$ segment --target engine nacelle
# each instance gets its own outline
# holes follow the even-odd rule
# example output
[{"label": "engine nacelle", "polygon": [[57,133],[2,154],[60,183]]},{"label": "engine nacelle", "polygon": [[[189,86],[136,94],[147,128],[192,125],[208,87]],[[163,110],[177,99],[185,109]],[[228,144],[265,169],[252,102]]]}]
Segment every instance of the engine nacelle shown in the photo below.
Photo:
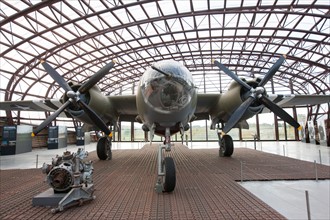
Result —
[{"label": "engine nacelle", "polygon": [[[79,148],[77,153],[72,153],[68,151],[64,152],[62,156],[57,156],[52,159],[52,164],[48,164],[44,163],[42,167],[42,172],[47,174],[47,181],[49,185],[53,188],[55,193],[62,193],[70,191],[74,183],[74,172],[77,166],[79,166],[80,176],[80,184],[91,184],[92,182],[93,166],[91,161],[84,161],[82,160],[88,156],[87,152]],[[80,163],[76,165],[76,157],[80,157]]]},{"label": "engine nacelle", "polygon": [[[88,92],[84,94],[79,94],[79,98],[89,106],[106,124],[109,123],[112,125],[116,118],[116,114],[112,104],[108,98],[104,95],[101,92],[101,91],[98,86],[94,85]],[[90,124],[94,124],[94,123],[89,117],[84,110],[83,110],[76,105],[72,104],[71,104],[67,110],[73,117],[85,123]],[[72,87],[73,91],[77,91],[79,89],[80,85],[73,85]],[[67,96],[63,96],[64,102],[68,100]]]},{"label": "engine nacelle", "polygon": [[[212,126],[211,127],[213,130],[216,123],[220,123],[227,122],[230,117],[233,113],[248,97],[249,93],[240,85],[235,81],[231,83],[227,92],[223,93],[214,107],[211,111]],[[245,120],[252,117],[261,111],[265,107],[256,100],[248,109],[242,117],[241,120]],[[258,78],[246,81],[246,83],[255,88],[258,84]]]}]

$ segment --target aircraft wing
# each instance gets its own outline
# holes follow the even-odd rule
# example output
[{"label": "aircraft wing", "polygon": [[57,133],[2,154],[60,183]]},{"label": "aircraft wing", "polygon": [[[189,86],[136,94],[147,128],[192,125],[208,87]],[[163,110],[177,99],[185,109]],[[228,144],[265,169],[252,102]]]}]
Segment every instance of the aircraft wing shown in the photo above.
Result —
[{"label": "aircraft wing", "polygon": [[210,113],[212,109],[217,103],[218,102],[220,97],[221,97],[221,94],[198,94],[197,99],[197,104],[195,112],[196,120],[201,120],[205,119],[208,120],[209,118]]},{"label": "aircraft wing", "polygon": [[[17,111],[47,111],[54,112],[63,105],[58,99],[48,99],[46,100],[32,100],[10,101],[0,102],[0,110]],[[107,97],[110,101],[114,109],[118,116],[120,121],[130,121],[134,122],[137,115],[136,99],[136,95],[124,95],[120,96],[109,96]],[[64,117],[68,117],[63,113],[59,116]]]},{"label": "aircraft wing", "polygon": [[[0,102],[0,110],[11,111],[46,111],[53,112],[57,110],[62,104],[59,99],[48,99],[44,100],[28,100],[12,101],[8,101]],[[65,112],[63,112],[58,116],[63,117],[70,117],[69,115],[65,114]]]},{"label": "aircraft wing", "polygon": [[119,96],[108,96],[108,98],[113,107],[117,114],[119,118],[119,121],[128,121],[133,122],[137,121],[134,119],[137,117],[138,113],[137,114],[136,100],[136,96],[134,95],[121,95]]},{"label": "aircraft wing", "polygon": [[[330,95],[300,95],[296,94],[282,95],[271,94],[270,96],[269,94],[269,99],[271,100],[279,106],[283,108],[288,107],[292,107],[297,106],[297,107],[301,106],[312,105],[324,104],[325,103],[330,103]],[[262,113],[266,113],[271,111],[267,108],[264,108],[262,112]]]},{"label": "aircraft wing", "polygon": [[330,95],[293,95],[295,94],[289,95],[278,95],[272,94],[274,95],[269,95],[269,98],[274,102],[281,107],[291,107],[296,106],[315,105],[325,103],[329,103],[330,101]]},{"label": "aircraft wing", "polygon": [[[330,95],[299,95],[295,94],[283,95],[271,94],[268,98],[279,106],[283,108],[288,107],[299,106],[314,105],[326,103],[330,103]],[[197,118],[197,120],[205,119],[209,119],[209,114],[214,106],[218,103],[218,101],[222,94],[198,94],[197,106],[196,108],[195,115]],[[263,113],[270,112],[269,108],[264,108]]]},{"label": "aircraft wing", "polygon": [[8,101],[0,102],[0,109],[2,110],[15,111],[55,111],[63,104],[59,101],[61,100],[53,99],[50,99],[46,100],[30,100],[12,101]]},{"label": "aircraft wing", "polygon": [[[222,106],[227,104],[219,102],[223,94],[198,94],[197,106],[195,112],[196,120],[210,119],[210,115],[213,119],[212,114],[217,115],[218,121],[226,122],[229,118],[232,112],[226,112],[226,114],[220,114],[220,115],[215,112],[215,109],[226,109]],[[268,98],[282,108],[287,107],[299,106],[314,105],[321,104],[330,102],[330,95],[296,95],[292,94],[288,95],[283,95],[271,94]],[[248,127],[245,120],[242,120],[238,123],[242,123],[239,126],[246,128]],[[271,111],[265,107],[261,113],[266,113]],[[232,98],[235,99],[235,97]]]}]

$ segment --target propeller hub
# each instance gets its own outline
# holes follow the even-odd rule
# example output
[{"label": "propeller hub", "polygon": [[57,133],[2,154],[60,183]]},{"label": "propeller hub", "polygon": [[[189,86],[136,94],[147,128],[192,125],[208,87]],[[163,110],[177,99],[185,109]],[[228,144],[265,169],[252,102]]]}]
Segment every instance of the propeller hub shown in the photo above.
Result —
[{"label": "propeller hub", "polygon": [[71,90],[72,91],[68,91],[66,94],[68,98],[75,99],[80,95],[78,93],[77,95],[78,91],[77,93],[75,92]]},{"label": "propeller hub", "polygon": [[256,87],[255,89],[255,93],[258,95],[264,94],[265,90],[263,87]]}]

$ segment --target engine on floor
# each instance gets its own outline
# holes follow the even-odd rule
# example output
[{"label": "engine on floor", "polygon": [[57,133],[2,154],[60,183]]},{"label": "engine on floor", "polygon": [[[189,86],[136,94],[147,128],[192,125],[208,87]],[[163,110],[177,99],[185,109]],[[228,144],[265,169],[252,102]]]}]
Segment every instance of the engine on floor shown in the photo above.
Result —
[{"label": "engine on floor", "polygon": [[[80,184],[84,184],[86,185],[92,183],[92,179],[93,169],[92,161],[83,160],[88,156],[88,152],[84,151],[83,149],[79,148],[76,154],[69,151],[65,151],[62,156],[57,156],[52,159],[52,163],[48,164],[44,163],[42,167],[42,172],[47,174],[47,181],[49,185],[53,188],[55,193],[64,193],[70,191],[72,187],[75,184],[74,179],[75,181],[74,175],[80,175]],[[79,172],[75,174],[76,166],[79,166]],[[80,160],[76,160],[76,156],[80,158]]]}]

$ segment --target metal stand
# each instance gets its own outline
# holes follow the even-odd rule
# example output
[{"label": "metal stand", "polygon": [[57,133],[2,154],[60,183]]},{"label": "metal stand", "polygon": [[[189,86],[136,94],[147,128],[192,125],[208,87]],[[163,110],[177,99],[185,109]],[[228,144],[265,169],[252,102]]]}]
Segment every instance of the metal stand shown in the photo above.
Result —
[{"label": "metal stand", "polygon": [[[81,206],[84,202],[92,200],[96,198],[97,197],[93,196],[94,188],[93,186],[88,187],[88,190],[87,190],[83,188],[83,184],[80,184],[80,177],[81,173],[79,169],[80,161],[80,159],[77,155],[76,160],[75,170],[74,177],[74,184],[72,187],[71,191],[59,202],[58,207],[51,210],[52,214],[57,212],[62,211],[66,208],[77,205]],[[86,187],[88,186],[86,183]]]}]

